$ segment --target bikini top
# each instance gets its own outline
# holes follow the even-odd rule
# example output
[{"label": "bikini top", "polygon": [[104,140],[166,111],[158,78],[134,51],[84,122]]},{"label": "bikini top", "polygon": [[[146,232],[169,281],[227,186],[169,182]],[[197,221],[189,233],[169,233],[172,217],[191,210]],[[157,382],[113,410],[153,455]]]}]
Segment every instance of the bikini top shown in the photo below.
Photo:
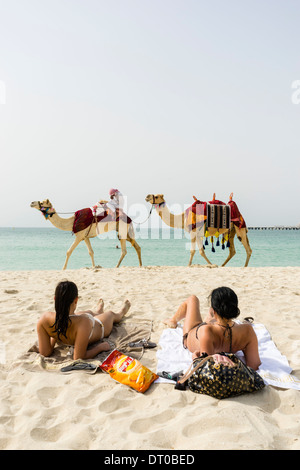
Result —
[{"label": "bikini top", "polygon": [[[85,315],[90,319],[92,324],[92,328],[89,336],[89,341],[92,336],[95,324],[95,321],[98,320],[100,322],[99,320],[94,318],[93,315],[92,315],[87,312],[82,315]],[[70,315],[70,317],[74,317],[77,315]]]},{"label": "bikini top", "polygon": [[225,329],[223,334],[224,338],[229,336],[230,348],[229,352],[231,353],[232,351],[232,329],[235,323],[234,322],[232,326],[230,326],[227,324],[226,326],[221,324],[217,323],[217,325]]},{"label": "bikini top", "polygon": [[[230,351],[229,351],[231,354],[232,350],[232,329],[235,324],[234,322],[232,326],[226,325],[222,325],[218,323],[215,323],[219,326],[220,326],[225,329],[224,332],[224,338],[228,337],[229,335]],[[205,322],[201,322],[201,323],[195,326],[194,328],[197,327],[196,332],[196,337],[198,340],[198,329],[202,326],[208,324]],[[184,341],[187,337],[189,332],[184,335],[183,336],[183,344],[184,342]]]},{"label": "bikini top", "polygon": [[[94,329],[96,320],[102,327],[102,336],[101,340],[104,336],[104,326],[102,322],[97,318],[96,318],[92,315],[90,313],[86,312],[86,313],[80,315],[85,315],[90,319],[92,324],[92,328],[89,336],[89,340],[91,339]],[[74,346],[74,344],[71,344],[65,343],[60,340],[58,340],[59,343],[68,346]],[[70,315],[70,317],[74,317],[77,315],[73,314],[75,315]]]}]

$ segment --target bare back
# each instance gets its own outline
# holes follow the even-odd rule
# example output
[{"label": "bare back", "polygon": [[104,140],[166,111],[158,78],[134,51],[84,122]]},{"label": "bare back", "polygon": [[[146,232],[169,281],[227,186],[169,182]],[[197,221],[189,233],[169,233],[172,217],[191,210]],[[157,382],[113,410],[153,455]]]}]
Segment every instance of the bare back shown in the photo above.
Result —
[{"label": "bare back", "polygon": [[229,352],[236,353],[238,350],[243,352],[246,360],[246,364],[256,370],[260,366],[260,361],[258,353],[258,346],[257,337],[251,325],[249,324],[240,324],[234,323],[231,329],[231,338],[228,330],[214,322],[210,322],[210,323],[198,325],[190,331],[187,340],[187,347],[191,352],[200,351],[200,353],[214,354],[222,352]]},{"label": "bare back", "polygon": [[67,345],[74,345],[75,343],[76,335],[79,327],[85,329],[88,337],[91,330],[91,324],[89,319],[83,315],[72,315],[70,319],[69,325],[66,332],[66,336],[61,335],[59,339],[53,326],[55,321],[56,315],[54,312],[46,312],[41,318],[39,323],[40,323],[50,337],[54,338],[57,342],[59,340],[63,343]]}]

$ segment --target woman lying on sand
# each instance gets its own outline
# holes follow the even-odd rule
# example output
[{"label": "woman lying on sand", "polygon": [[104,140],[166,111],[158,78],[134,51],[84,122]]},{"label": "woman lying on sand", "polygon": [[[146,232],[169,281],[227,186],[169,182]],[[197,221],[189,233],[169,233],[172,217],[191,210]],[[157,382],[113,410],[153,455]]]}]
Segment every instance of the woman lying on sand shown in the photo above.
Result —
[{"label": "woman lying on sand", "polygon": [[90,310],[82,312],[75,313],[78,300],[78,290],[75,283],[68,281],[63,281],[58,284],[55,291],[55,312],[47,312],[42,315],[37,325],[37,329],[40,354],[47,357],[51,355],[55,345],[58,340],[65,344],[74,346],[74,360],[79,359],[91,359],[101,352],[110,350],[110,345],[106,342],[101,342],[88,349],[88,345],[96,342],[109,335],[112,330],[113,324],[120,322],[131,306],[127,300],[119,313],[115,313],[111,311],[103,312],[103,301],[100,300],[95,313]]},{"label": "woman lying on sand", "polygon": [[183,329],[183,345],[193,353],[193,359],[200,356],[203,352],[209,355],[217,354],[221,352],[230,352],[235,353],[240,350],[244,353],[246,364],[256,371],[261,363],[258,350],[258,344],[257,337],[250,323],[236,324],[233,319],[239,317],[238,299],[233,290],[227,287],[220,287],[212,291],[211,296],[211,306],[208,317],[203,322],[200,312],[200,304],[198,298],[193,295],[183,302],[175,314],[169,319],[163,322],[172,328],[176,328],[177,324],[180,320],[185,319]]}]

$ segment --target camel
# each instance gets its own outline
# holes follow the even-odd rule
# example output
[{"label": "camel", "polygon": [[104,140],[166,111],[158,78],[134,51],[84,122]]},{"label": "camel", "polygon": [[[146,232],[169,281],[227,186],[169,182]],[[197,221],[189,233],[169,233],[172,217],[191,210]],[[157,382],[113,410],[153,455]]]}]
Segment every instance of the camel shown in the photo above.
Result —
[{"label": "camel", "polygon": [[[67,268],[68,261],[72,253],[79,243],[84,240],[87,246],[92,262],[92,267],[95,268],[94,255],[90,240],[98,235],[111,231],[116,231],[120,240],[121,250],[121,255],[116,267],[118,268],[127,253],[126,246],[126,241],[129,241],[136,251],[140,266],[142,266],[141,249],[135,239],[134,230],[131,223],[126,223],[120,219],[117,223],[115,220],[105,221],[105,219],[101,222],[93,223],[83,230],[79,231],[75,234],[75,240],[67,251],[65,263],[64,262],[63,271]],[[75,219],[75,213],[72,217],[66,218],[61,218],[57,213],[48,199],[41,202],[37,201],[32,202],[30,206],[42,212],[46,220],[49,220],[56,227],[61,230],[72,232]]]},{"label": "camel", "polygon": [[[186,212],[177,215],[170,212],[164,198],[164,194],[158,194],[156,195],[150,194],[146,196],[145,200],[154,206],[160,218],[170,227],[183,229],[190,234],[191,242],[190,257],[188,266],[192,266],[192,262],[195,252],[195,247],[197,243],[200,254],[210,266],[212,264],[205,254],[205,250],[203,244],[203,237],[196,228],[192,230],[188,229]],[[231,221],[229,229],[224,229],[208,228],[209,236],[214,236],[217,232],[222,235],[228,234],[229,255],[222,265],[224,267],[236,253],[234,245],[234,238],[236,234],[238,238],[242,243],[246,251],[246,258],[245,267],[247,267],[251,256],[252,252],[247,235],[247,227],[243,228],[240,228]],[[230,201],[232,201],[233,192],[230,196]],[[215,200],[215,193],[212,199]],[[194,199],[197,200],[197,199],[194,195]]]}]

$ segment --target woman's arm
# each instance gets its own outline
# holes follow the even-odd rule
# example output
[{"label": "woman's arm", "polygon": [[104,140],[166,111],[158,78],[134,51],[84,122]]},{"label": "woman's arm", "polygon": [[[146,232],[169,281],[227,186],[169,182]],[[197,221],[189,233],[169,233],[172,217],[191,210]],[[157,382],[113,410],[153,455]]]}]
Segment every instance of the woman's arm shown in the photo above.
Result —
[{"label": "woman's arm", "polygon": [[53,351],[56,342],[55,338],[50,337],[48,333],[45,328],[44,324],[46,319],[47,314],[44,314],[40,319],[37,324],[38,343],[39,347],[39,353],[44,356],[47,357],[51,355]]},{"label": "woman's arm", "polygon": [[108,342],[103,342],[95,344],[93,347],[92,347],[87,350],[83,359],[91,359],[98,355],[99,354],[104,351],[108,351],[110,350],[110,346]]},{"label": "woman's arm", "polygon": [[243,350],[246,362],[246,365],[250,367],[256,371],[259,367],[261,363],[259,355],[258,346],[258,342],[256,334],[251,325],[248,325],[248,336],[249,340],[247,345],[246,346]]}]

